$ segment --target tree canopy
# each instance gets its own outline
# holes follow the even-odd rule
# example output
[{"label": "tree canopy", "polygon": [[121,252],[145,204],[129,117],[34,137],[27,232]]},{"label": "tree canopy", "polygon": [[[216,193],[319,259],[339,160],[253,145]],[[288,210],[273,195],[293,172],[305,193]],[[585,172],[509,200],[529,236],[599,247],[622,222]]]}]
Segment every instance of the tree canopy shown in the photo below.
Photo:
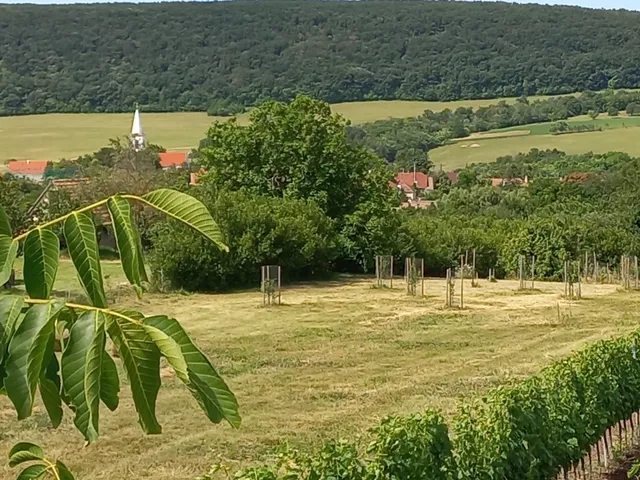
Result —
[{"label": "tree canopy", "polygon": [[378,99],[446,100],[546,94],[640,86],[640,13],[501,3],[432,1],[343,2],[266,1],[80,5],[62,6],[0,5],[0,115],[57,112],[107,112],[130,111],[138,101],[147,111],[205,111],[227,113],[271,99],[288,101],[301,93],[332,102]]},{"label": "tree canopy", "polygon": [[331,218],[340,218],[353,212],[359,204],[373,197],[384,197],[388,192],[388,181],[390,176],[382,161],[365,148],[350,145],[346,133],[346,122],[339,116],[332,113],[328,104],[305,96],[300,96],[290,103],[268,102],[252,112],[250,125],[240,126],[235,121],[214,123],[201,146],[201,164],[208,172],[204,181],[223,189],[234,190],[246,189],[256,194],[312,200]]}]

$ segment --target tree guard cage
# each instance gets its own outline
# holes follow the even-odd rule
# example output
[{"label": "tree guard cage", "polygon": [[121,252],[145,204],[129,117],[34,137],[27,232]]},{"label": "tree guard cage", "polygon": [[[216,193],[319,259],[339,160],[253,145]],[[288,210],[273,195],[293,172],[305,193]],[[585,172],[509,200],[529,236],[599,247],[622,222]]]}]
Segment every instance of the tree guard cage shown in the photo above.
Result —
[{"label": "tree guard cage", "polygon": [[407,293],[411,295],[416,296],[419,290],[422,296],[424,296],[424,262],[422,258],[405,258],[405,277]]},{"label": "tree guard cage", "polygon": [[[454,267],[447,269],[446,278],[445,305],[447,307],[457,307],[463,310],[464,306],[464,294],[465,262],[465,257],[463,254],[460,258],[460,264],[458,267]],[[460,285],[457,300],[456,297],[456,281],[458,277],[460,280]]]},{"label": "tree guard cage", "polygon": [[564,284],[564,297],[571,300],[581,298],[581,269],[582,265],[580,260],[566,260],[564,263],[564,270],[563,274]]},{"label": "tree guard cage", "polygon": [[263,305],[281,304],[281,266],[276,265],[261,266],[261,289],[263,296]]},{"label": "tree guard cage", "polygon": [[393,256],[385,255],[378,255],[375,262],[376,276],[376,287],[381,288],[385,288],[383,287],[393,288]]},{"label": "tree guard cage", "polygon": [[[583,271],[582,276],[585,283],[591,282],[594,283],[600,283],[607,280],[608,272],[608,264],[606,269],[601,266],[596,253],[585,252],[584,256]],[[603,273],[605,278],[602,278]]]},{"label": "tree guard cage", "polygon": [[519,267],[518,271],[519,281],[519,290],[535,289],[535,272],[536,256],[530,256],[520,255],[519,260]]},{"label": "tree guard cage", "polygon": [[639,285],[639,277],[638,260],[637,256],[622,255],[620,264],[621,282],[622,286],[625,290],[638,289]]}]

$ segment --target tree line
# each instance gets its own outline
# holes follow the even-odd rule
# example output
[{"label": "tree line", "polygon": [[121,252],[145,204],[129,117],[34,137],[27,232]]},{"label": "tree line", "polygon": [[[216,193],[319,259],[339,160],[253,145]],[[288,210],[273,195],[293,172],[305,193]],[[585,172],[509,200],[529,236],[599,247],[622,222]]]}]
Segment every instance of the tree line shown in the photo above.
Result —
[{"label": "tree line", "polygon": [[426,110],[419,116],[412,118],[381,120],[366,124],[349,127],[349,137],[352,143],[367,146],[398,169],[411,169],[414,164],[420,169],[426,171],[431,167],[428,157],[429,151],[445,144],[455,138],[463,138],[475,133],[511,127],[547,122],[558,122],[551,131],[557,133],[568,133],[576,131],[590,131],[589,127],[574,127],[561,121],[582,115],[589,115],[593,119],[605,113],[611,116],[617,116],[623,111],[629,115],[640,114],[640,92],[608,90],[600,93],[589,92],[578,95],[569,95],[540,100],[531,100],[526,97],[521,97],[511,104],[501,101],[493,105],[476,109],[468,107],[461,107],[454,110],[448,109],[438,112]]},{"label": "tree line", "polygon": [[138,102],[148,111],[208,111],[212,114],[230,114],[270,99],[287,101],[302,93],[331,102],[385,99],[444,100],[525,96],[640,86],[640,13],[546,6],[438,1],[368,2],[312,2],[275,0],[263,2],[240,2],[77,5],[0,5],[0,64],[0,115],[60,112],[130,112]]}]

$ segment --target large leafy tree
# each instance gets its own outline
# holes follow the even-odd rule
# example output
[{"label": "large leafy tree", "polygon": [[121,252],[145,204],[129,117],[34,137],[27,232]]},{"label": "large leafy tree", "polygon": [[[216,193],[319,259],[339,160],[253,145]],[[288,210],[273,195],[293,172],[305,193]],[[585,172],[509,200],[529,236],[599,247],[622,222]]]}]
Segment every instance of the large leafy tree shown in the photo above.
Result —
[{"label": "large leafy tree", "polygon": [[365,148],[352,146],[347,139],[346,129],[347,123],[342,117],[332,114],[329,104],[299,95],[291,104],[268,102],[253,111],[249,125],[243,126],[234,121],[213,124],[202,144],[202,164],[208,171],[205,181],[218,187],[230,190],[246,189],[257,194],[314,200],[331,218],[341,218],[355,211],[360,203],[372,196],[382,196],[388,192],[388,178],[380,173],[386,171],[382,161]]},{"label": "large leafy tree", "polygon": [[[176,320],[163,315],[145,316],[139,312],[110,308],[104,288],[95,230],[90,211],[106,206],[112,221],[124,272],[138,295],[142,295],[147,278],[139,235],[133,220],[132,203],[141,203],[191,227],[221,249],[226,250],[220,230],[203,204],[186,194],[167,189],[159,189],[142,196],[116,195],[69,213],[15,236],[7,215],[0,208],[0,285],[8,279],[21,243],[24,251],[24,276],[26,295],[8,294],[0,296],[0,393],[10,397],[20,420],[31,416],[36,397],[39,392],[53,427],[61,423],[64,404],[73,412],[75,426],[89,443],[98,438],[101,403],[111,410],[118,408],[120,385],[116,364],[105,348],[108,337],[113,342],[126,372],[141,427],[148,435],[162,432],[155,410],[160,383],[160,360],[163,356],[194,397],[209,419],[216,423],[225,420],[235,427],[241,423],[236,399],[216,370]],[[60,250],[60,240],[51,228],[61,223],[65,242],[88,301],[84,304],[67,302],[52,297]],[[22,445],[14,453],[22,460],[40,459],[42,452],[18,453],[35,449]]]}]

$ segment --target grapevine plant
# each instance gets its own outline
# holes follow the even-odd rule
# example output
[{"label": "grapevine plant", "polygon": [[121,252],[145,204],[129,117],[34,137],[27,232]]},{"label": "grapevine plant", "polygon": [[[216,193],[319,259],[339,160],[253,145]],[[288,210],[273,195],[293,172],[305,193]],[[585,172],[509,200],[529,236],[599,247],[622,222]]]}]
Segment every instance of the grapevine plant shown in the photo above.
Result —
[{"label": "grapevine plant", "polygon": [[[298,455],[281,461],[274,466],[257,467],[238,473],[237,478],[244,480],[287,480],[294,478],[305,480],[370,480],[391,479],[414,480],[555,480],[559,474],[581,466],[584,459],[599,442],[598,456],[613,445],[600,442],[609,429],[631,418],[640,408],[640,330],[617,339],[597,342],[565,359],[553,363],[539,373],[523,381],[493,389],[485,397],[465,402],[454,418],[451,430],[438,413],[429,411],[422,415],[387,419],[373,430],[375,438],[368,449],[350,447],[348,456],[330,447],[336,443],[331,441],[314,457],[301,462]],[[630,476],[638,475],[639,466]],[[292,475],[292,465],[297,467]]]},{"label": "grapevine plant", "polygon": [[[7,215],[0,208],[0,286],[9,279],[21,244],[24,254],[24,279],[26,295],[7,294],[0,297],[0,393],[9,396],[20,420],[31,416],[38,392],[54,428],[60,425],[65,404],[72,411],[75,426],[89,443],[99,438],[100,403],[113,411],[118,407],[120,382],[115,362],[106,349],[107,338],[111,340],[126,372],[141,427],[148,434],[157,434],[162,431],[156,415],[156,401],[160,386],[160,358],[164,357],[177,376],[187,387],[208,418],[216,424],[226,419],[235,428],[241,423],[236,398],[210,362],[193,342],[178,321],[163,315],[146,316],[138,311],[109,308],[103,282],[97,239],[91,211],[106,207],[112,222],[123,270],[138,296],[142,295],[147,278],[140,238],[133,219],[132,203],[141,203],[193,228],[220,248],[226,250],[220,230],[203,204],[189,195],[168,189],[159,189],[142,196],[116,195],[42,224],[14,237]],[[88,303],[74,303],[51,297],[58,268],[61,241],[53,229],[59,225]],[[19,444],[25,448],[16,450],[19,459],[24,457],[34,461],[43,456],[39,447]],[[49,473],[57,472],[54,464],[44,462],[28,469],[46,468]]]}]

